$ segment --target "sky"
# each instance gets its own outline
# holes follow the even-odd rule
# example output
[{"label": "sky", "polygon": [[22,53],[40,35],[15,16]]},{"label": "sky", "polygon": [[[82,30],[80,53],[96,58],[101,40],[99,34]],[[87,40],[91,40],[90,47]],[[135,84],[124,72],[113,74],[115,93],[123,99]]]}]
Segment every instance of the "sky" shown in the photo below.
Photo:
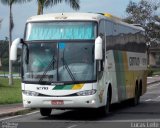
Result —
[{"label": "sky", "polygon": [[[130,0],[80,0],[80,10],[77,12],[97,12],[104,13],[106,12],[119,17],[122,18],[126,17],[126,13],[125,10]],[[12,13],[13,11],[14,22],[13,39],[18,38],[18,37],[23,38],[24,29],[26,20],[30,17],[37,14],[37,0],[33,0],[32,2],[18,5],[19,4],[14,4]],[[9,16],[9,7],[6,5],[2,5],[4,4],[0,3],[0,19],[3,19],[2,24],[0,30],[0,40],[4,40],[6,36],[7,37],[8,37],[9,29],[9,20],[8,22]],[[64,12],[75,12],[69,6],[64,3],[63,3],[52,7],[52,8],[50,7],[46,9],[44,9],[44,15],[45,13]],[[140,0],[134,0],[134,2],[138,2]]]}]

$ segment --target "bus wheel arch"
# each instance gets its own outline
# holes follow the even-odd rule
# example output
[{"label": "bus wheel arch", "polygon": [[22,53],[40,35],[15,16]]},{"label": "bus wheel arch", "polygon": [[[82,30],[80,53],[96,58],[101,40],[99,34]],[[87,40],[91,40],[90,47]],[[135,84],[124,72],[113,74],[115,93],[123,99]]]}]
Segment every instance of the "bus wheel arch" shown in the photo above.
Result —
[{"label": "bus wheel arch", "polygon": [[111,84],[109,84],[106,90],[106,96],[105,101],[105,105],[99,108],[101,115],[106,116],[108,114],[109,114],[111,102],[112,93],[112,89]]},{"label": "bus wheel arch", "polygon": [[107,89],[106,101],[105,105],[106,113],[104,114],[108,114],[110,111],[111,102],[112,96],[112,87],[110,82]]}]

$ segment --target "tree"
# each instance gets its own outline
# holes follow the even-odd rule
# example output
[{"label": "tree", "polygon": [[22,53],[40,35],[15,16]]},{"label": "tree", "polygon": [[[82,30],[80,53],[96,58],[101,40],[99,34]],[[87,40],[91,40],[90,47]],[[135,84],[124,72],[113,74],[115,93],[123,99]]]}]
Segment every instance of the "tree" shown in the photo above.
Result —
[{"label": "tree", "polygon": [[145,29],[146,37],[147,53],[148,63],[147,61],[148,66],[150,64],[149,60],[149,56],[150,52],[149,51],[150,47],[157,47],[158,43],[160,39],[160,19],[156,14],[156,12],[160,6],[160,0],[142,0],[138,3],[137,3],[130,1],[126,9],[126,11],[128,15],[129,16],[125,19],[123,20],[129,23],[135,24],[139,24]]},{"label": "tree", "polygon": [[[1,3],[9,6],[9,54],[10,52],[10,48],[12,40],[12,32],[14,25],[12,12],[12,8],[13,4],[18,4],[16,3],[20,4],[31,1],[32,0],[0,0]],[[12,85],[13,84],[12,69],[12,63],[9,59],[9,85]]]},{"label": "tree", "polygon": [[37,15],[43,14],[43,10],[45,6],[46,8],[50,6],[51,7],[60,3],[65,2],[65,3],[70,5],[71,8],[75,10],[79,10],[80,9],[79,0],[40,0],[36,1],[38,2],[38,8]]},{"label": "tree", "polygon": [[160,38],[160,23],[156,15],[156,11],[160,6],[160,0],[151,0],[145,1],[147,0],[142,0],[138,3],[137,3],[130,1],[126,9],[126,11],[128,15],[129,16],[125,19],[123,20],[129,23],[135,24],[139,24],[145,29],[147,40],[147,42],[151,42],[152,43],[155,38]]},{"label": "tree", "polygon": [[131,23],[140,24],[143,26],[145,26],[147,22],[151,20],[152,18],[152,14],[154,10],[153,7],[146,1],[142,0],[138,3],[137,3],[130,1],[130,2],[127,7],[126,10],[126,11],[128,15],[127,20],[129,20]]},{"label": "tree", "polygon": [[[6,37],[6,40],[1,40],[0,43],[0,61],[1,61],[0,65],[0,69],[3,69],[5,65],[5,67],[6,67],[10,66],[8,64],[9,57],[9,53],[7,52],[9,47],[9,43]],[[2,67],[1,68],[1,66],[2,66]]]}]

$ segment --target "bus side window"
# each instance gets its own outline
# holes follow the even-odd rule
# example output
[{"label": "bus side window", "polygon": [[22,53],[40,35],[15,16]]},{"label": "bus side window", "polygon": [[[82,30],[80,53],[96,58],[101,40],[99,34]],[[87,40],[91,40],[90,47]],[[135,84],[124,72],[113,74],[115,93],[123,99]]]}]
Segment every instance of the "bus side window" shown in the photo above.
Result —
[{"label": "bus side window", "polygon": [[103,41],[103,47],[102,45],[103,51],[103,60],[104,62],[105,54],[105,20],[101,20],[100,22],[99,29],[99,35],[102,39]]},{"label": "bus side window", "polygon": [[106,51],[113,48],[112,46],[113,46],[112,40],[113,36],[113,23],[109,21],[105,21],[105,33],[106,47]]}]

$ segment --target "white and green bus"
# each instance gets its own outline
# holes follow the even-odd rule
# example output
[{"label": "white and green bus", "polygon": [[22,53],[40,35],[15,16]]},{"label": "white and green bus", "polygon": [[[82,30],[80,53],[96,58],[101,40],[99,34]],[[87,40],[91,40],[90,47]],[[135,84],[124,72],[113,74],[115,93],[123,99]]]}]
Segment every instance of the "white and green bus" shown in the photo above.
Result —
[{"label": "white and green bus", "polygon": [[19,44],[22,43],[22,86],[22,94],[24,107],[31,108],[40,108],[40,112],[42,116],[50,116],[52,109],[67,109],[90,108],[96,108],[106,115],[109,112],[110,104],[119,102],[130,99],[134,105],[139,103],[140,96],[146,92],[146,80],[147,76],[146,71],[147,66],[146,49],[144,30],[139,27],[125,23],[118,19],[108,14],[102,15],[103,14],[83,13],[56,13],[52,14],[34,16],[28,19],[26,25],[25,30],[24,39],[18,38],[12,42],[10,59],[15,61],[17,58],[17,49]]}]

